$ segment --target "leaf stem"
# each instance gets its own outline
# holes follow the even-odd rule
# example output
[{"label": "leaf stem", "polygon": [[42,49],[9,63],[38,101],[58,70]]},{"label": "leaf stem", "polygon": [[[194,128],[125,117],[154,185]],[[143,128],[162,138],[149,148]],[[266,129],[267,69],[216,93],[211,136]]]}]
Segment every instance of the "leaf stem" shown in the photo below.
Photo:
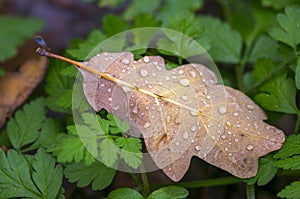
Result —
[{"label": "leaf stem", "polygon": [[[198,181],[182,182],[174,183],[173,185],[179,186],[187,188],[194,188],[207,187],[218,186],[222,186],[242,182],[242,179],[235,177],[225,177],[223,178],[211,179]],[[152,189],[156,189],[170,185],[171,184],[154,184],[149,186]]]},{"label": "leaf stem", "polygon": [[277,75],[284,69],[288,66],[288,64],[295,60],[298,57],[294,56],[293,57],[284,62],[278,66],[273,70],[269,73],[263,78],[254,84],[252,87],[244,92],[249,94],[253,92],[259,87],[263,84],[271,79],[275,76]]},{"label": "leaf stem", "polygon": [[141,164],[141,175],[143,186],[143,195],[146,199],[150,193],[149,183],[147,177],[145,170],[145,168],[143,164]]},{"label": "leaf stem", "polygon": [[255,199],[255,186],[254,185],[250,185],[246,184],[246,191],[247,199]]},{"label": "leaf stem", "polygon": [[297,133],[298,135],[300,124],[300,112],[298,109],[297,114],[297,119],[294,131],[295,136]]}]

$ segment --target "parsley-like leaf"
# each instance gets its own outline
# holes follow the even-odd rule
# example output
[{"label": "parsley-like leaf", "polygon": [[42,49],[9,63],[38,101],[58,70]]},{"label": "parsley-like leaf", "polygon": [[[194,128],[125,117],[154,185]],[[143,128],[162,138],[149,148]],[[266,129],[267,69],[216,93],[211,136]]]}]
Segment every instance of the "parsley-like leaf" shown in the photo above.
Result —
[{"label": "parsley-like leaf", "polygon": [[180,199],[185,198],[187,197],[189,193],[188,192],[185,188],[177,186],[169,186],[161,188],[157,190],[156,190],[149,195],[147,199],[156,199],[160,198],[167,199]]},{"label": "parsley-like leaf", "polygon": [[[6,158],[4,151],[0,150],[0,187],[1,191],[0,194],[0,198],[11,198],[15,197],[43,199],[44,198],[55,199],[59,194],[61,184],[62,180],[62,166],[55,166],[55,160],[51,156],[46,154],[41,148],[34,157],[26,160],[24,156],[13,150],[9,150]],[[32,174],[30,169],[29,164],[31,164],[33,169]]]},{"label": "parsley-like leaf", "polygon": [[40,98],[39,98],[25,105],[22,110],[18,110],[15,114],[14,118],[13,118],[8,122],[7,131],[9,137],[12,144],[15,149],[20,150],[22,146],[31,143],[37,139],[39,135],[39,130],[42,126],[45,119],[45,112],[46,112],[44,103],[44,99]]},{"label": "parsley-like leaf", "polygon": [[298,182],[294,182],[287,186],[281,191],[276,195],[281,198],[282,198],[299,199],[300,193],[300,181],[296,181]]},{"label": "parsley-like leaf", "polygon": [[160,3],[160,0],[143,1],[137,0],[132,0],[130,5],[129,6],[126,10],[124,14],[124,17],[127,19],[131,19],[136,16],[143,13],[152,14],[158,7]]},{"label": "parsley-like leaf", "polygon": [[218,18],[208,17],[200,17],[200,21],[201,23],[205,28],[203,35],[209,38],[211,48],[209,52],[215,61],[230,63],[238,63],[240,60],[242,45],[242,38],[240,34],[236,31],[232,30],[228,24],[224,22],[221,22]]},{"label": "parsley-like leaf", "polygon": [[100,154],[101,162],[102,162],[106,165],[111,167],[115,165],[118,158],[118,154],[120,149],[115,145],[113,140],[106,138],[102,140],[100,144]]},{"label": "parsley-like leaf", "polygon": [[296,155],[298,156],[292,156],[294,157],[287,158],[280,160],[279,159],[276,163],[276,167],[277,166],[284,169],[288,169],[295,170],[299,169],[300,171],[300,155]]},{"label": "parsley-like leaf", "polygon": [[100,190],[105,188],[110,185],[115,175],[116,171],[114,169],[107,167],[98,161],[88,166],[82,163],[66,165],[65,172],[64,172],[69,181],[73,183],[73,182],[77,182],[77,186],[82,187],[84,187],[92,183],[92,189],[95,190]]},{"label": "parsley-like leaf", "polygon": [[[283,72],[274,77],[262,85],[259,89],[260,93],[254,97],[255,101],[263,107],[268,110],[287,113],[297,113],[297,107],[295,102],[296,94],[296,89],[295,84],[293,79],[287,77],[287,72],[283,70]],[[276,70],[274,62],[270,59],[259,59],[255,64],[253,72],[253,76],[258,80],[262,79],[274,70]]]},{"label": "parsley-like leaf", "polygon": [[274,156],[274,158],[279,159],[285,159],[294,155],[300,155],[300,135],[292,135],[288,136],[284,145],[283,148],[278,151]]},{"label": "parsley-like leaf", "polygon": [[137,138],[129,138],[121,137],[116,139],[116,143],[120,148],[121,146],[122,150],[120,150],[120,158],[122,158],[126,163],[128,165],[133,168],[137,168],[139,167],[141,163],[142,155],[141,151],[142,147],[141,140]]},{"label": "parsley-like leaf", "polygon": [[269,30],[269,33],[271,37],[288,45],[294,49],[295,50],[297,50],[297,45],[300,44],[300,17],[299,19],[300,13],[300,7],[298,6],[290,6],[285,8],[285,14],[279,13],[281,14],[277,14],[277,18],[278,24],[274,27]]},{"label": "parsley-like leaf", "polygon": [[277,51],[278,45],[276,41],[265,35],[261,35],[263,36],[258,37],[254,44],[248,59],[251,62],[255,62],[258,58],[265,57],[276,59],[277,57]]},{"label": "parsley-like leaf", "polygon": [[0,62],[1,62],[12,57],[16,54],[17,50],[18,47],[27,39],[31,37],[41,29],[43,25],[43,23],[41,20],[32,18],[25,18],[15,17],[1,16],[0,19],[0,27],[2,27],[0,31]]},{"label": "parsley-like leaf", "polygon": [[108,194],[108,199],[145,199],[139,192],[133,189],[127,188],[120,188],[118,189],[113,190],[115,191],[110,192],[109,196]]}]

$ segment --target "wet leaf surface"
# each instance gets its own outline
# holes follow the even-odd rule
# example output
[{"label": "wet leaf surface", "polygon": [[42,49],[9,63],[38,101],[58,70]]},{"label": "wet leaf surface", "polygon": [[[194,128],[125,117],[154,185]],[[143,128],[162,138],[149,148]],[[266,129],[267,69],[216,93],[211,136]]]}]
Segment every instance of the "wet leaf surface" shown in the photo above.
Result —
[{"label": "wet leaf surface", "polygon": [[170,71],[165,70],[164,60],[157,56],[147,56],[135,62],[131,53],[122,52],[120,53],[102,53],[83,63],[94,70],[110,75],[115,82],[106,79],[85,70],[79,69],[83,76],[83,87],[87,99],[96,111],[104,108],[125,120],[129,121],[134,132],[140,132],[144,138],[148,151],[156,164],[174,181],[179,181],[187,171],[192,156],[197,156],[209,163],[225,170],[238,177],[247,178],[255,176],[258,168],[258,158],[272,151],[280,149],[285,139],[284,132],[262,121],[267,119],[262,110],[249,98],[241,92],[222,85],[217,85],[217,79],[213,72],[204,66],[197,64],[184,65]]}]

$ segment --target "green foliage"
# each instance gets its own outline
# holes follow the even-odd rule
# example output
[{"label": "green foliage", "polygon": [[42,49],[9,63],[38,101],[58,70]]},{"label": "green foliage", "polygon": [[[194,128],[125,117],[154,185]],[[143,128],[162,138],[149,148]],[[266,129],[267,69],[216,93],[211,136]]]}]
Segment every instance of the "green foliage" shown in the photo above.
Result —
[{"label": "green foliage", "polygon": [[280,192],[276,195],[279,196],[277,197],[284,198],[299,199],[300,193],[300,182],[298,181],[296,182],[294,182],[287,186]]},{"label": "green foliage", "polygon": [[1,67],[0,69],[0,77],[4,75],[5,73],[5,72]]},{"label": "green foliage", "polygon": [[11,58],[16,54],[18,46],[19,48],[25,40],[31,37],[36,33],[41,30],[42,26],[43,26],[43,22],[40,20],[32,18],[25,18],[15,17],[1,16],[0,19],[0,27],[2,27],[0,31],[0,62],[2,62],[6,60],[7,59]]},{"label": "green foliage", "polygon": [[24,146],[31,143],[37,139],[39,135],[39,129],[41,129],[43,124],[43,122],[45,119],[45,109],[44,100],[41,98],[30,103],[25,105],[23,108],[23,110],[19,110],[15,113],[15,117],[8,122],[7,129],[7,133],[14,148],[18,150],[19,150]]},{"label": "green foliage", "polygon": [[121,188],[117,189],[113,191],[108,195],[108,199],[144,199],[144,197],[137,191],[133,189],[127,188]]},{"label": "green foliage", "polygon": [[92,183],[92,189],[95,190],[101,190],[105,188],[110,185],[115,175],[116,171],[116,170],[113,169],[108,167],[97,161],[92,164],[88,165],[80,163],[68,164],[65,169],[64,173],[69,182],[77,182],[77,186],[82,187],[84,187]]},{"label": "green foliage", "polygon": [[59,165],[55,165],[55,159],[45,152],[44,150],[40,149],[36,155],[27,157],[21,154],[14,150],[9,150],[7,156],[5,154],[3,150],[0,150],[0,187],[1,191],[0,194],[0,198],[24,197],[29,198],[50,198],[48,199],[63,198],[59,195],[62,189],[61,186],[63,173],[62,172],[62,167]]}]

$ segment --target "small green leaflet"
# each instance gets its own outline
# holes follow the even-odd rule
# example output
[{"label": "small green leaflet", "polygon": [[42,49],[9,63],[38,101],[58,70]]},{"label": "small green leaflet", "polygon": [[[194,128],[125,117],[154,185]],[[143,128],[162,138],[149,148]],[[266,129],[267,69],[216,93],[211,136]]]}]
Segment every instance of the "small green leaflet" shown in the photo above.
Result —
[{"label": "small green leaflet", "polygon": [[[275,76],[271,79],[262,85],[259,89],[260,93],[254,97],[254,100],[263,107],[268,110],[286,113],[297,113],[297,108],[295,98],[296,100],[296,89],[295,84],[293,79],[287,77],[287,71],[282,71],[281,73]],[[277,70],[274,62],[270,59],[264,58],[260,58],[262,59],[257,60],[254,66],[253,75],[257,81],[261,80],[271,73]]]},{"label": "small green leaflet", "polygon": [[207,16],[205,17],[200,17],[200,21],[203,26],[204,26],[205,30],[203,34],[205,36],[209,39],[209,43],[211,46],[211,50],[210,48],[209,52],[214,60],[219,62],[232,63],[238,63],[240,60],[242,45],[242,38],[240,34],[236,31],[232,30],[228,24],[224,22],[221,22],[219,19]]},{"label": "small green leaflet", "polygon": [[[0,150],[0,187],[1,191],[0,194],[0,198],[10,198],[17,197],[28,198],[45,199],[43,198],[53,199],[57,198],[61,191],[62,175],[62,167],[59,165],[55,166],[55,160],[42,149],[39,149],[36,155],[32,156],[26,160],[24,155],[20,154],[16,151],[12,150],[9,150],[7,156],[5,154],[3,150]],[[32,165],[33,170],[29,169]]]},{"label": "small green leaflet", "polygon": [[300,7],[298,6],[290,6],[285,8],[285,14],[277,14],[277,19],[278,23],[276,27],[271,28],[268,32],[269,33],[271,37],[288,45],[294,49],[295,52],[297,50],[297,46],[300,42],[300,17],[299,19],[300,13]]},{"label": "small green leaflet", "polygon": [[133,189],[127,188],[120,188],[118,189],[113,190],[115,191],[110,192],[109,196],[108,194],[108,199],[145,199],[139,192]]},{"label": "small green leaflet", "polygon": [[18,47],[27,39],[31,37],[36,33],[41,30],[43,24],[42,20],[31,18],[11,17],[5,16],[1,16],[0,19],[0,27],[4,27],[6,28],[1,28],[0,33],[0,53],[1,51],[0,58],[0,62],[2,62],[6,60],[7,59],[11,58],[16,54],[17,50]]},{"label": "small green leaflet", "polygon": [[14,118],[13,118],[8,122],[7,131],[9,137],[12,144],[15,149],[19,150],[25,145],[29,144],[33,142],[37,139],[39,135],[39,131],[42,127],[45,119],[45,112],[46,112],[44,103],[44,99],[40,98],[39,98],[25,105],[22,110],[18,110],[15,114]]},{"label": "small green leaflet", "polygon": [[126,10],[124,14],[125,19],[131,19],[140,14],[145,13],[150,14],[152,15],[155,10],[160,6],[161,1],[159,0],[144,1],[136,0],[132,0],[130,5],[129,6]]},{"label": "small green leaflet", "polygon": [[289,136],[288,136],[284,145],[283,148],[278,151],[274,156],[274,158],[279,159],[285,159],[292,156],[296,155],[300,155],[300,135],[291,135]]},{"label": "small green leaflet", "polygon": [[300,195],[300,181],[295,181],[297,182],[294,182],[287,186],[281,191],[276,195],[281,198],[282,198],[299,199]]},{"label": "small green leaflet", "polygon": [[77,186],[82,187],[84,187],[92,183],[92,189],[95,190],[101,190],[105,188],[110,185],[115,175],[116,171],[114,169],[107,167],[101,163],[97,161],[92,164],[88,165],[81,163],[77,163],[66,165],[65,171],[64,172],[70,183],[77,182]]}]

